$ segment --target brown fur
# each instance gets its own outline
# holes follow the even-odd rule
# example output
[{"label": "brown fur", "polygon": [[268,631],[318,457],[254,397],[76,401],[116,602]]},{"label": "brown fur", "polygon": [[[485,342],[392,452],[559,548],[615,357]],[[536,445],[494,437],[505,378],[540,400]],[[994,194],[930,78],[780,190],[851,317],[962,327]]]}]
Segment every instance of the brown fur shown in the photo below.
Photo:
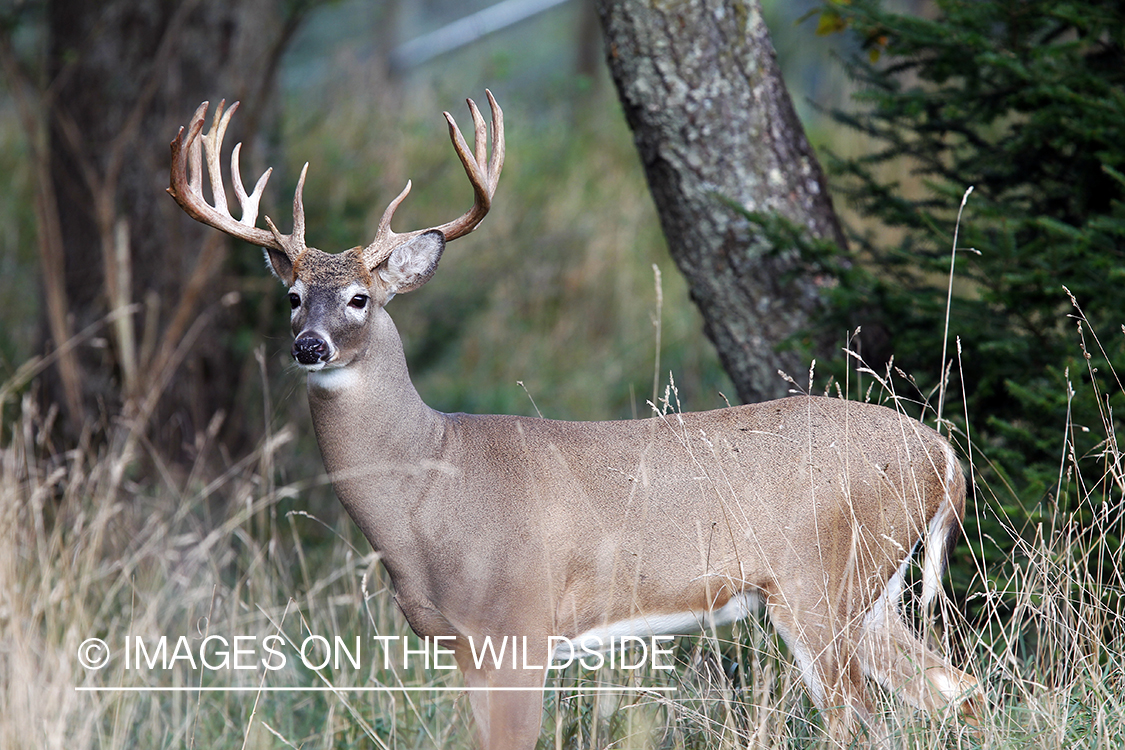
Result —
[{"label": "brown fur", "polygon": [[[331,255],[305,246],[301,178],[294,197],[294,229],[290,236],[254,227],[264,176],[243,204],[244,220],[234,221],[225,204],[210,206],[188,176],[200,170],[199,140],[206,103],[174,141],[170,192],[190,216],[265,248],[273,272],[291,288],[296,357],[310,370],[308,398],[318,441],[339,499],[380,556],[394,583],[396,601],[419,636],[454,636],[457,662],[471,688],[526,687],[530,692],[478,691],[469,695],[484,749],[530,750],[539,736],[545,670],[474,665],[468,638],[519,636],[541,649],[528,663],[546,664],[549,636],[573,637],[614,623],[668,630],[672,621],[701,624],[713,613],[757,598],[793,651],[816,704],[826,712],[830,735],[847,743],[860,719],[881,735],[862,684],[866,674],[917,706],[934,711],[970,695],[969,709],[980,699],[974,678],[949,666],[912,634],[896,610],[896,573],[917,541],[936,535],[929,552],[941,555],[964,510],[965,480],[948,445],[936,432],[885,407],[832,399],[800,397],[697,414],[669,414],[637,421],[573,423],[516,417],[437,413],[424,404],[411,383],[398,332],[383,307],[394,295],[419,288],[435,271],[445,243],[474,229],[488,211],[504,159],[503,114],[490,93],[494,152],[486,164],[487,125],[471,100],[476,146],[470,150],[447,112],[451,137],[474,191],[474,206],[460,218],[430,230],[394,234],[389,223],[410,185],[390,204],[370,245]],[[208,169],[215,171],[223,133],[236,103],[209,133]],[[927,582],[936,590],[941,569],[926,565]]]},{"label": "brown fur", "polygon": [[[360,359],[350,360],[353,387],[325,390],[310,378],[309,401],[323,457],[339,497],[391,574],[399,604],[417,634],[481,638],[485,635],[573,636],[602,625],[647,616],[716,609],[736,594],[754,591],[791,647],[810,656],[820,690],[813,700],[829,712],[830,731],[846,740],[858,718],[871,723],[873,714],[860,677],[867,672],[920,706],[937,710],[951,699],[922,675],[938,676],[965,692],[976,684],[914,638],[893,610],[885,622],[866,627],[864,618],[943,502],[952,502],[954,521],[964,512],[964,480],[960,467],[951,467],[945,441],[934,431],[888,408],[834,399],[798,397],[698,414],[673,414],[637,421],[573,423],[519,417],[441,414],[426,407],[411,384],[397,333],[386,311],[374,309]],[[540,696],[535,693],[472,694],[485,746],[531,748],[538,735]],[[470,685],[542,685],[544,673],[474,669],[462,639],[458,659]]]}]

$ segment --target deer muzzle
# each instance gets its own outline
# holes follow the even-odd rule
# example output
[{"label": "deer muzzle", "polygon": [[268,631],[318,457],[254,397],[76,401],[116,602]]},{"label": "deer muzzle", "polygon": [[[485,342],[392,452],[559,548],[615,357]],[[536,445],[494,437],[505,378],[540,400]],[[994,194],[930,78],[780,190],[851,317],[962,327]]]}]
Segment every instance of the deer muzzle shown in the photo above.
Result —
[{"label": "deer muzzle", "polygon": [[304,366],[311,366],[326,363],[331,353],[331,348],[326,340],[313,336],[303,336],[296,339],[292,348],[292,355],[297,362]]}]

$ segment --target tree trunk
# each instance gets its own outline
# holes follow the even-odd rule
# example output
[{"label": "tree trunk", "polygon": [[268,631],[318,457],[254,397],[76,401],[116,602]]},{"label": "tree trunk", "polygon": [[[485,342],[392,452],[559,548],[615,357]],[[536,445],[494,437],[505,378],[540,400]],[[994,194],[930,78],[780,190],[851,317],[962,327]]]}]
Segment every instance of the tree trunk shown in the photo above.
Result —
[{"label": "tree trunk", "polygon": [[[776,374],[779,369],[797,378],[809,365],[796,350],[781,351],[778,346],[803,330],[822,303],[822,291],[813,275],[803,271],[795,249],[775,246],[759,226],[730,204],[755,213],[780,216],[804,229],[811,237],[845,243],[821,171],[783,83],[758,0],[687,0],[671,3],[654,0],[598,0],[609,65],[638,148],[669,247],[705,320],[705,329],[744,402],[758,401],[785,395],[790,386]],[[813,354],[824,348],[812,343]]]},{"label": "tree trunk", "polygon": [[254,131],[275,72],[279,54],[294,24],[285,20],[281,0],[109,0],[52,0],[48,5],[47,87],[40,95],[41,115],[47,134],[43,173],[50,175],[39,223],[55,225],[55,247],[44,250],[44,261],[53,258],[54,271],[44,268],[47,349],[57,347],[74,335],[95,326],[49,380],[48,397],[64,404],[71,436],[90,418],[121,415],[131,436],[146,435],[169,456],[191,444],[216,413],[231,410],[246,355],[233,355],[231,330],[237,325],[232,292],[219,275],[228,243],[184,216],[163,190],[168,185],[169,141],[203,99],[243,99],[243,112],[234,122],[228,144]]}]

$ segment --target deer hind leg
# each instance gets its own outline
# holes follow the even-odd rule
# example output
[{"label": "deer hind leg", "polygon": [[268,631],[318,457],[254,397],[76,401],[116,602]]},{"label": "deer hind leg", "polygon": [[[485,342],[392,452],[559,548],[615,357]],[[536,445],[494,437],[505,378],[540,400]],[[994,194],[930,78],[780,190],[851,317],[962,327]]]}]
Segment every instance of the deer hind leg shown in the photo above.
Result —
[{"label": "deer hind leg", "polygon": [[864,690],[862,669],[858,651],[858,628],[844,616],[826,612],[823,598],[817,608],[797,611],[788,604],[775,600],[766,603],[771,623],[788,645],[800,669],[802,679],[809,691],[813,702],[824,716],[832,747],[849,747],[866,732],[868,740],[878,744],[887,733],[878,720]]},{"label": "deer hind leg", "polygon": [[958,706],[962,715],[969,721],[979,720],[983,705],[983,695],[976,679],[969,674],[953,668],[940,656],[914,635],[896,610],[881,600],[865,619],[859,653],[864,672],[884,687],[915,707],[932,712],[941,711],[952,705]]}]

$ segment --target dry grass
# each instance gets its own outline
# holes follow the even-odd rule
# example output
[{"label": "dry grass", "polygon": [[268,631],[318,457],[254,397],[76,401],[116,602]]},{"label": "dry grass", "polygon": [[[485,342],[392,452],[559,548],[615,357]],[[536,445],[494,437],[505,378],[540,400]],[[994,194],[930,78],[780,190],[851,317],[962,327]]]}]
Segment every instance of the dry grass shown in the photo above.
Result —
[{"label": "dry grass", "polygon": [[[459,677],[434,670],[389,671],[367,650],[361,666],[313,671],[297,665],[292,646],[312,633],[352,640],[408,633],[379,565],[349,521],[305,512],[325,483],[310,473],[292,484],[277,467],[302,463],[294,426],[278,429],[253,452],[216,472],[200,465],[177,472],[142,450],[83,446],[60,455],[46,449],[51,416],[26,399],[0,432],[0,748],[302,747],[469,748],[473,742],[467,700],[461,693],[364,693],[346,687],[457,686]],[[665,268],[662,360],[698,409],[718,406],[714,360],[680,278],[668,265],[628,134],[617,114],[576,121],[540,115],[500,97],[508,112],[510,158],[488,229],[456,243],[427,289],[392,303],[412,359],[430,359],[414,373],[419,388],[438,409],[535,413],[517,380],[523,380],[547,417],[604,418],[642,412],[651,392],[653,283],[649,267],[659,260]],[[1104,570],[1121,569],[1122,462],[1112,418],[1106,414],[1101,455],[1063,455],[1059,485],[1084,497],[1083,519],[1063,518],[1031,530],[1008,523],[1002,536],[972,540],[975,549],[996,544],[1018,561],[1015,575],[978,566],[973,605],[988,616],[974,627],[947,606],[934,633],[985,685],[989,703],[979,728],[921,715],[888,698],[880,704],[901,748],[1069,748],[1125,745],[1125,629],[1120,610],[1121,580],[1105,580]],[[553,693],[547,697],[541,748],[801,748],[821,746],[819,726],[792,662],[767,625],[754,620],[679,644],[673,693]],[[312,244],[333,250],[359,243],[409,175],[417,185],[395,228],[438,222],[469,197],[436,115],[449,101],[403,104],[345,95],[358,87],[351,78],[331,101],[294,104],[321,115],[314,122],[290,115],[285,151],[296,162],[313,161],[306,199]],[[127,634],[152,643],[161,635],[199,645],[208,635],[264,637],[282,633],[289,658],[283,670],[192,669],[182,660],[172,669],[126,669],[122,649]],[[80,692],[78,686],[158,688],[237,685],[248,692]],[[105,639],[114,656],[102,670],[84,670],[77,657],[84,640]],[[1108,479],[1096,488],[1078,486],[1075,462],[1097,462]],[[974,503],[978,513],[994,512],[1006,490],[984,487]],[[599,674],[604,682],[660,686],[665,677]],[[259,692],[261,685],[342,688],[336,692]],[[582,685],[586,677],[572,670],[555,679],[559,685]],[[1060,425],[1060,446],[1075,426]],[[415,135],[407,142],[388,140],[405,131]]]},{"label": "dry grass", "polygon": [[[457,686],[455,674],[418,668],[390,672],[367,650],[358,670],[348,664],[317,671],[298,666],[293,648],[311,633],[354,639],[407,633],[375,558],[346,522],[330,530],[327,542],[307,542],[326,533],[318,518],[284,510],[308,494],[311,484],[276,485],[273,466],[290,459],[293,430],[282,429],[218,477],[190,471],[180,480],[148,461],[120,470],[120,455],[83,447],[62,455],[45,454],[40,438],[47,416],[26,399],[0,450],[0,746],[7,748],[259,747],[471,747],[472,733],[466,699],[461,693],[351,692],[353,686]],[[1110,747],[1122,740],[1123,655],[1120,580],[1104,580],[1103,570],[1120,570],[1122,463],[1114,432],[1108,429],[1101,456],[1064,456],[1059,482],[1075,482],[1074,461],[1095,460],[1105,467],[1107,482],[1086,494],[1088,525],[1063,518],[1035,530],[1011,529],[1009,538],[977,541],[1012,546],[1016,575],[980,570],[975,601],[989,616],[986,626],[974,631],[947,606],[939,635],[985,684],[989,702],[980,726],[971,729],[950,718],[922,716],[885,696],[881,704],[899,747]],[[815,711],[810,709],[795,670],[767,626],[753,620],[717,633],[680,641],[674,677],[598,673],[602,683],[676,686],[676,692],[560,693],[548,696],[543,747],[794,748],[822,746]],[[285,669],[192,669],[183,658],[171,669],[126,669],[121,646],[126,635],[142,636],[150,646],[160,636],[186,636],[193,649],[208,635],[251,636],[258,650],[241,663],[268,657],[260,645],[269,634],[282,634],[289,657]],[[106,685],[138,687],[243,686],[248,692],[81,692],[77,687]],[[91,636],[103,639],[114,653],[104,670],[86,670],[78,663],[81,644]],[[258,692],[259,686],[338,687],[339,692]],[[590,685],[589,677],[571,669],[551,681],[557,685]],[[980,498],[982,513],[995,501]]]}]

